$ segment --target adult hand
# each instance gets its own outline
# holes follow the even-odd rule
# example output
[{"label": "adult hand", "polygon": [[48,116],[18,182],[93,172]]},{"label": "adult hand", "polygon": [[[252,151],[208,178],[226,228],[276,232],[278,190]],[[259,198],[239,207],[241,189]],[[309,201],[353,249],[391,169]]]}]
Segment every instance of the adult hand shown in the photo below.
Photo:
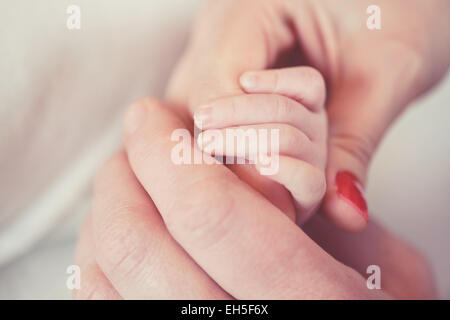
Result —
[{"label": "adult hand", "polygon": [[[364,228],[368,220],[366,201],[360,184],[364,187],[370,160],[385,131],[397,116],[410,102],[433,86],[443,75],[448,68],[450,53],[450,21],[447,16],[450,8],[448,0],[401,0],[397,1],[381,0],[348,0],[344,1],[324,0],[214,0],[208,2],[198,18],[188,47],[171,81],[167,94],[168,101],[187,119],[201,105],[216,98],[241,94],[246,86],[251,90],[251,81],[261,81],[248,74],[241,76],[245,71],[266,69],[276,66],[306,64],[316,67],[322,72],[329,87],[328,109],[329,119],[329,159],[327,169],[327,192],[324,203],[324,211],[331,220],[346,230],[359,231]],[[382,18],[381,30],[368,30],[366,8],[374,4],[381,8]],[[311,73],[311,83],[317,83],[322,80],[315,73]],[[267,83],[267,87],[276,88],[276,79]]]},{"label": "adult hand", "polygon": [[387,298],[387,294],[379,290],[367,290],[365,279],[355,271],[334,259],[315,243],[299,228],[272,204],[220,164],[175,165],[170,156],[175,144],[171,139],[172,131],[183,127],[182,122],[168,109],[156,101],[144,100],[135,104],[127,114],[125,130],[126,153],[122,151],[105,165],[97,177],[92,212],[83,229],[77,251],[76,262],[82,269],[82,287],[77,298],[195,299],[234,298],[256,299],[357,298]]}]

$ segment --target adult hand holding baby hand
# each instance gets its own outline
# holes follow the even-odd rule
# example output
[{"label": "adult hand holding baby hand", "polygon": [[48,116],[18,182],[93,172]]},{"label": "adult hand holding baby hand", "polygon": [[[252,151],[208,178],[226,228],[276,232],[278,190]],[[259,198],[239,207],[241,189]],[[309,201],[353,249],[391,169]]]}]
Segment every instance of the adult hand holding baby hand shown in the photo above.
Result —
[{"label": "adult hand holding baby hand", "polygon": [[105,164],[96,179],[93,207],[82,232],[77,250],[76,262],[83,271],[82,290],[76,294],[78,298],[190,299],[285,299],[332,298],[340,299],[363,298],[383,298],[387,296],[382,290],[367,290],[365,279],[354,270],[335,260],[265,198],[239,179],[221,164],[175,165],[169,156],[175,144],[170,138],[173,131],[184,126],[178,117],[157,101],[146,99],[134,104],[127,113],[125,128],[125,149]]},{"label": "adult hand holding baby hand", "polygon": [[[83,283],[78,298],[183,298],[187,299],[272,298],[385,298],[385,292],[367,290],[364,278],[348,265],[363,273],[369,261],[378,261],[383,270],[386,291],[397,297],[432,297],[428,272],[415,254],[382,231],[377,230],[376,246],[382,243],[395,252],[393,261],[383,256],[363,258],[366,253],[380,252],[362,244],[362,236],[344,243],[340,263],[323,250],[276,207],[221,165],[174,165],[170,158],[170,132],[183,126],[182,122],[159,102],[143,99],[128,115],[126,148],[106,164],[98,175],[92,212],[86,222],[78,245],[76,261],[83,271]],[[328,189],[324,207],[329,218],[344,229],[358,231],[367,224],[365,200],[355,181],[364,182],[369,161],[386,128],[409,102],[432,86],[443,75],[448,63],[447,44],[448,20],[439,16],[446,13],[447,1],[378,1],[383,11],[382,31],[365,30],[365,8],[374,1],[351,0],[337,3],[331,0],[312,1],[214,0],[209,3],[199,18],[189,46],[170,84],[167,96],[170,103],[184,120],[190,120],[197,107],[213,100],[249,93],[241,76],[247,70],[262,70],[277,66],[285,52],[297,54],[296,45],[300,45],[305,62],[319,69],[328,83],[329,153],[327,176]],[[317,231],[327,238],[321,245],[328,243],[338,246],[331,229]],[[403,279],[396,275],[409,273],[396,268],[399,261],[415,270]],[[410,276],[423,280],[419,290],[411,290]],[[419,17],[409,20],[403,16],[404,5],[409,7],[408,15],[415,14]],[[361,250],[347,248],[355,243],[361,244]],[[269,88],[278,88],[276,78]],[[312,84],[318,73],[311,73]]]},{"label": "adult hand holding baby hand", "polygon": [[[216,0],[208,2],[197,20],[190,43],[172,79],[167,93],[168,101],[177,108],[187,118],[201,105],[215,99],[243,94],[243,83],[239,83],[240,75],[249,70],[261,70],[277,66],[307,64],[320,69],[328,85],[328,113],[329,123],[327,181],[327,193],[323,205],[326,216],[345,230],[358,231],[367,226],[368,210],[361,185],[364,185],[370,160],[384,133],[396,117],[410,102],[433,86],[445,74],[449,61],[449,21],[445,16],[450,5],[446,0],[420,1],[371,1],[351,0],[340,2],[329,0],[281,0],[277,1],[259,0],[240,1],[232,0]],[[366,28],[366,8],[373,4],[379,5],[382,11],[382,21],[381,30],[370,30]]]},{"label": "adult hand holding baby hand", "polygon": [[[397,298],[429,298],[434,296],[431,277],[423,259],[407,246],[385,231],[373,224],[361,234],[349,235],[337,232],[317,217],[307,226],[308,235],[266,199],[220,164],[177,165],[170,158],[175,142],[170,138],[175,129],[183,128],[182,121],[158,101],[145,99],[134,104],[127,113],[125,129],[125,149],[110,159],[102,168],[96,177],[93,206],[83,227],[77,247],[75,261],[82,271],[81,289],[76,291],[74,297],[80,299],[279,299],[307,299],[388,298],[387,292]],[[369,290],[363,277],[369,264],[374,261],[383,269],[383,290]],[[309,236],[315,235],[314,242]],[[391,254],[385,255],[387,249]]]}]

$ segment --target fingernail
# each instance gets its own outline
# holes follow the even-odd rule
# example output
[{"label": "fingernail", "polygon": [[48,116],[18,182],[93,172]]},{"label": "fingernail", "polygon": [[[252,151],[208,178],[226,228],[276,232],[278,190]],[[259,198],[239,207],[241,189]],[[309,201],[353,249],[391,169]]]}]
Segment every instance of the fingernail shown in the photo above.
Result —
[{"label": "fingernail", "polygon": [[193,116],[195,125],[200,129],[204,129],[211,125],[212,115],[212,108],[208,105],[204,105],[206,106],[201,106],[198,110]]},{"label": "fingernail", "polygon": [[124,129],[125,133],[129,135],[132,134],[138,130],[139,128],[144,122],[146,118],[147,110],[146,106],[142,103],[136,103],[132,105],[131,105],[127,111],[125,115],[124,125]]},{"label": "fingernail", "polygon": [[240,83],[244,89],[249,90],[251,90],[255,88],[257,83],[257,76],[255,72],[245,72],[240,78]]},{"label": "fingernail", "polygon": [[369,220],[367,204],[365,198],[363,194],[363,190],[361,185],[353,174],[347,171],[339,171],[336,176],[336,184],[338,189],[337,194],[346,200],[354,206],[365,220],[367,221]]}]

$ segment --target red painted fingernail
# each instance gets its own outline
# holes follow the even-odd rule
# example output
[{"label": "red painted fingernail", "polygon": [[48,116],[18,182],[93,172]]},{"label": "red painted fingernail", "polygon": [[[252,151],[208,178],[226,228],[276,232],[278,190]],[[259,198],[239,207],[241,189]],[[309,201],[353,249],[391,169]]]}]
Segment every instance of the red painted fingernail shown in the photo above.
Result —
[{"label": "red painted fingernail", "polygon": [[339,171],[336,176],[336,184],[338,189],[337,191],[338,195],[342,197],[348,201],[357,208],[359,212],[367,222],[369,220],[367,204],[365,198],[363,194],[362,187],[356,178],[353,174],[347,171]]}]

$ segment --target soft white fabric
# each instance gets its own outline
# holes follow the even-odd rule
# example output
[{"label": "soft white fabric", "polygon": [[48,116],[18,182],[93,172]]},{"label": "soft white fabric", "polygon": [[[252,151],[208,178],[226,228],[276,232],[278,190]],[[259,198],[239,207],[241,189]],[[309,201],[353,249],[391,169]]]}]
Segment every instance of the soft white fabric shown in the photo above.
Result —
[{"label": "soft white fabric", "polygon": [[[71,262],[72,251],[64,254],[64,266],[58,263],[58,253],[49,260],[37,255],[33,246],[62,221],[77,213],[82,214],[87,212],[92,177],[98,167],[120,145],[122,112],[128,103],[143,96],[162,97],[168,76],[185,44],[190,23],[201,1],[191,0],[150,1],[144,0],[122,1],[118,0],[72,1],[57,0],[49,1],[10,0],[0,2],[0,239],[0,266],[23,254],[28,254],[30,264],[24,269],[16,267],[20,260],[0,269],[0,297],[51,297],[51,291],[47,291],[48,285],[38,288],[44,292],[34,291],[31,283],[26,293],[14,287],[22,285],[19,270],[25,270],[22,279],[28,274],[42,281],[52,281],[52,277],[40,277],[41,273],[54,269],[50,265],[59,265],[61,274]],[[70,30],[66,27],[67,9],[73,3],[81,8],[81,30]],[[74,234],[78,228],[75,224],[65,231]],[[61,239],[53,237],[52,248],[56,248]],[[4,280],[3,275],[9,274],[8,269],[16,273]],[[65,282],[58,283],[59,287],[65,286]]]},{"label": "soft white fabric", "polygon": [[1,159],[0,264],[26,250],[65,214],[69,214],[83,192],[90,183],[91,176],[103,159],[114,150],[120,139],[120,116],[126,104],[141,96],[152,95],[161,96],[166,80],[186,37],[186,30],[194,8],[193,1],[126,1],[81,1],[77,3],[81,10],[81,30],[67,30],[66,25],[68,1],[3,1],[0,8],[2,26],[0,33],[2,55],[0,61],[1,132],[0,149]]},{"label": "soft white fabric", "polygon": [[[120,143],[120,120],[124,107],[136,98],[150,95],[161,96],[168,76],[186,40],[188,26],[201,1],[193,0],[89,0],[66,1],[62,0],[8,0],[0,2],[0,266],[0,298],[69,298],[72,293],[65,287],[67,265],[72,264],[73,250],[80,221],[89,208],[91,179],[96,169]],[[407,113],[388,135],[375,159],[369,186],[369,202],[376,216],[405,238],[410,240],[430,256],[436,273],[441,296],[450,298],[450,261],[447,245],[450,240],[450,199],[448,195],[450,184],[450,136],[447,129],[450,116],[450,78],[446,83],[436,92]],[[81,31],[69,31],[66,27],[66,10],[70,3],[81,6]]]}]

